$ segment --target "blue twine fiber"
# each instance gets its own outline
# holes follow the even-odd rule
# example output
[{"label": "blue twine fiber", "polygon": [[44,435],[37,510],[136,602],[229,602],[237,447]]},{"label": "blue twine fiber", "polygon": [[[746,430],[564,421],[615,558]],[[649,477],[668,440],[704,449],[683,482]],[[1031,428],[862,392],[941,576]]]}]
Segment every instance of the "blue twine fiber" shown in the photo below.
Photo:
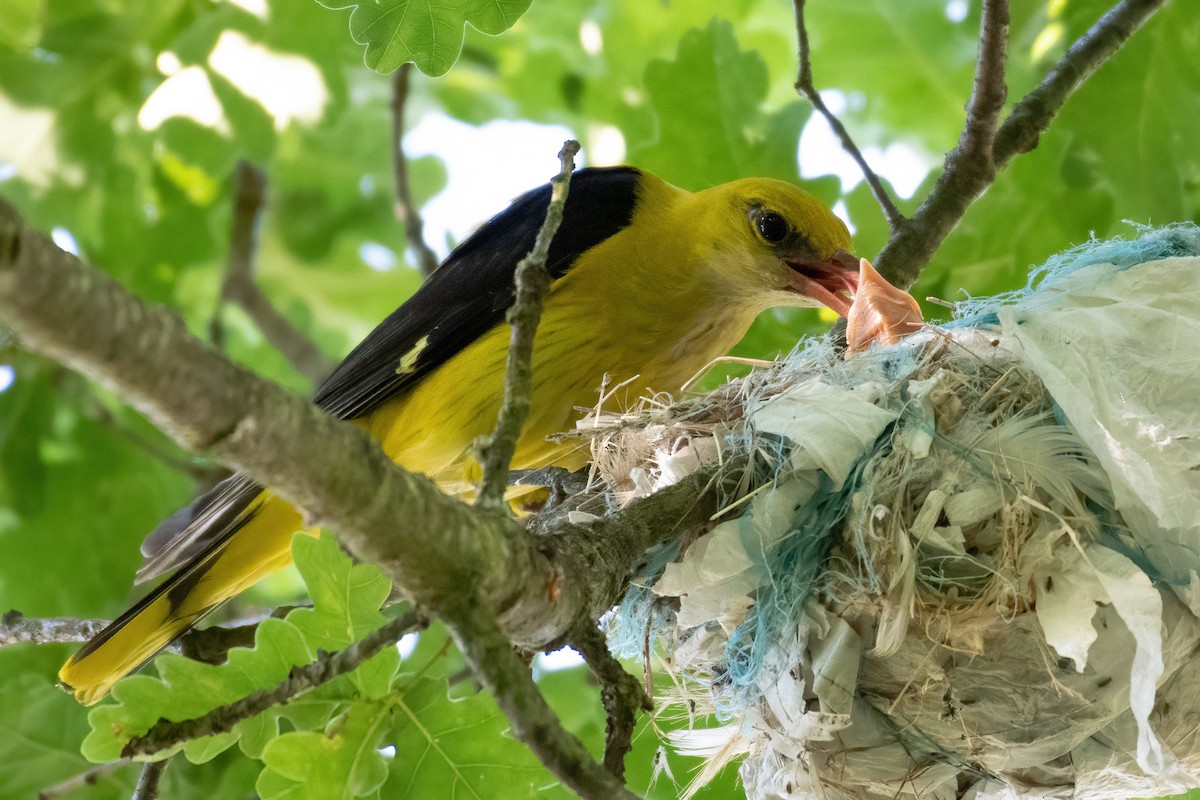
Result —
[{"label": "blue twine fiber", "polygon": [[824,575],[833,546],[840,537],[840,527],[850,510],[852,498],[861,485],[865,466],[876,454],[882,442],[890,442],[895,425],[888,425],[877,442],[856,464],[840,489],[834,489],[831,480],[822,473],[818,490],[810,501],[798,509],[791,531],[766,555],[771,584],[759,590],[754,607],[745,621],[731,634],[724,653],[728,679],[735,690],[732,697],[726,698],[722,712],[729,712],[751,700],[765,667],[769,651],[782,647],[786,652],[798,636],[805,604]]},{"label": "blue twine fiber", "polygon": [[667,564],[678,560],[680,556],[681,540],[675,539],[652,551],[648,562],[637,574],[625,594],[606,631],[609,650],[618,657],[639,660],[643,659],[646,635],[653,641],[673,622],[669,617],[667,608],[661,603],[656,602],[657,597],[649,587],[660,577]]},{"label": "blue twine fiber", "polygon": [[1191,222],[1180,222],[1157,228],[1137,225],[1138,237],[1133,239],[1092,240],[1050,257],[1045,263],[1031,270],[1026,286],[1020,289],[987,297],[971,298],[956,304],[955,320],[946,327],[978,327],[997,324],[997,313],[1000,307],[1017,303],[1033,295],[1036,290],[1051,288],[1058,282],[1081,269],[1098,264],[1112,264],[1122,271],[1138,264],[1173,257],[1188,257],[1200,255],[1200,227]]}]

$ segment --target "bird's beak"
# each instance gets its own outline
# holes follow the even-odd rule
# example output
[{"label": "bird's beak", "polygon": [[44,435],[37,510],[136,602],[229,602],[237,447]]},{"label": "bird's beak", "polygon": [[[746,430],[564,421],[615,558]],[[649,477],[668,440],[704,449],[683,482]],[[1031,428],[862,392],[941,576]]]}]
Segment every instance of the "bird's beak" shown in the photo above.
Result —
[{"label": "bird's beak", "polygon": [[872,343],[891,345],[916,332],[924,326],[921,310],[916,300],[909,294],[889,284],[865,258],[861,260],[859,289],[847,316],[847,356],[868,349]]},{"label": "bird's beak", "polygon": [[857,291],[859,275],[857,259],[845,251],[839,251],[829,258],[820,260],[788,260],[784,262],[793,272],[789,288],[794,292],[809,297],[844,317],[849,313],[852,297]]}]

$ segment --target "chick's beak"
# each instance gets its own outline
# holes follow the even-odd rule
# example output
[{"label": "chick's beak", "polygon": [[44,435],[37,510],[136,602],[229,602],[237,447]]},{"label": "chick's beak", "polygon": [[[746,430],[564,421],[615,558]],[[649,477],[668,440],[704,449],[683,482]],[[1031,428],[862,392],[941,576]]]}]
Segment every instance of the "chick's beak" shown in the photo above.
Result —
[{"label": "chick's beak", "polygon": [[846,251],[839,251],[829,258],[818,260],[790,260],[784,261],[792,272],[789,288],[795,292],[813,299],[842,316],[846,316],[850,311],[852,297],[857,291],[859,277],[858,260]]}]

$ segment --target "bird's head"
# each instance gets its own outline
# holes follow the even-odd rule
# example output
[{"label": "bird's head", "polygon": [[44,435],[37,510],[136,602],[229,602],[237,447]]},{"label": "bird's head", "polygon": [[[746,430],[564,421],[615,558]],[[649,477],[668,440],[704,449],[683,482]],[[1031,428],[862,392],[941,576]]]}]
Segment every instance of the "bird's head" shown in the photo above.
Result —
[{"label": "bird's head", "polygon": [[826,306],[843,316],[847,313],[858,282],[858,261],[850,255],[851,241],[847,226],[816,198],[788,182],[766,179],[745,179],[717,186],[694,195],[705,218],[703,227],[711,238],[711,254],[705,259],[717,279],[728,284],[728,291],[762,308],[782,306]]}]

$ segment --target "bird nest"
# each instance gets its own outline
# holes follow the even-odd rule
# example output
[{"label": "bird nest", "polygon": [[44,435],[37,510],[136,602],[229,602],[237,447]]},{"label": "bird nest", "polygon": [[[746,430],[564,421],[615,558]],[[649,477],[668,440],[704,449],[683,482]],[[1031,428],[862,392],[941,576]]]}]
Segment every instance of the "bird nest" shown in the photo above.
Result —
[{"label": "bird nest", "polygon": [[1093,243],[1053,259],[1021,293],[963,304],[956,322],[844,360],[822,342],[703,398],[649,406],[644,413],[586,421],[596,471],[616,504],[646,495],[702,468],[751,461],[748,491],[730,498],[709,531],[661,547],[608,621],[611,646],[622,655],[651,657],[674,680],[659,704],[687,715],[692,724],[671,736],[679,751],[707,758],[693,789],[736,757],[749,798],[1046,797],[1120,798],[1172,794],[1200,784],[1200,669],[1193,658],[1200,641],[1200,414],[1196,413],[1195,360],[1200,341],[1200,229],[1174,225],[1131,241]]}]

